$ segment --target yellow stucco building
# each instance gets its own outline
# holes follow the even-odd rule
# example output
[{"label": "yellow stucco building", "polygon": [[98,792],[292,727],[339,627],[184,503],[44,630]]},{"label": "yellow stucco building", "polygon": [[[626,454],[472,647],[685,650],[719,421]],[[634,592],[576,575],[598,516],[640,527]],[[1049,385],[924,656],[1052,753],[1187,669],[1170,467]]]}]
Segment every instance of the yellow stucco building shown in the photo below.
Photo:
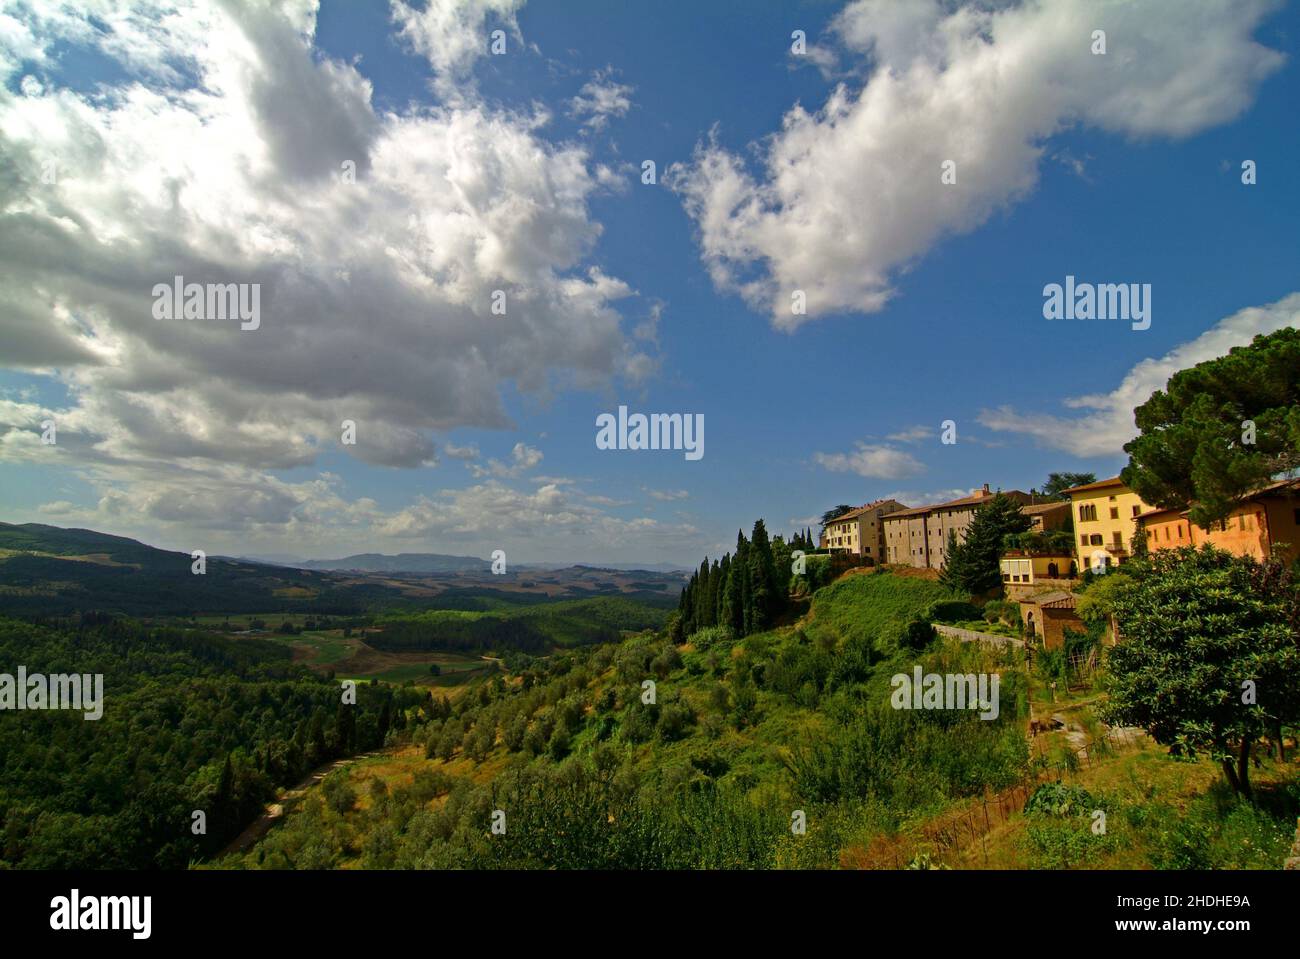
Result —
[{"label": "yellow stucco building", "polygon": [[1107,567],[1126,563],[1132,553],[1137,517],[1152,509],[1116,477],[1109,479],[1064,490],[1070,496],[1075,531],[1076,551],[1079,570],[1094,569],[1103,562]]},{"label": "yellow stucco building", "polygon": [[827,524],[823,534],[823,546],[833,551],[843,551],[857,555],[866,555],[881,564],[886,560],[883,517],[891,513],[904,510],[905,506],[892,499],[885,499],[872,502],[852,510]]}]

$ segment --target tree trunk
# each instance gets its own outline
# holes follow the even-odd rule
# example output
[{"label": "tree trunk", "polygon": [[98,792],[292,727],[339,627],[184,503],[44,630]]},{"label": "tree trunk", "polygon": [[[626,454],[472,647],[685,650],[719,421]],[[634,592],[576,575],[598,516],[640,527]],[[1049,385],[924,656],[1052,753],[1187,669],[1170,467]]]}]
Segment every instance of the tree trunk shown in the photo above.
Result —
[{"label": "tree trunk", "polygon": [[1233,762],[1230,758],[1224,757],[1221,762],[1225,777],[1234,792],[1240,794],[1241,789]]},{"label": "tree trunk", "polygon": [[1238,759],[1238,769],[1239,787],[1242,794],[1247,800],[1253,801],[1249,777],[1249,764],[1251,756],[1252,740],[1248,737],[1243,737],[1240,748]]},{"label": "tree trunk", "polygon": [[1285,762],[1285,747],[1283,730],[1281,721],[1277,720],[1274,724],[1274,734],[1277,751],[1277,757],[1280,762]]}]

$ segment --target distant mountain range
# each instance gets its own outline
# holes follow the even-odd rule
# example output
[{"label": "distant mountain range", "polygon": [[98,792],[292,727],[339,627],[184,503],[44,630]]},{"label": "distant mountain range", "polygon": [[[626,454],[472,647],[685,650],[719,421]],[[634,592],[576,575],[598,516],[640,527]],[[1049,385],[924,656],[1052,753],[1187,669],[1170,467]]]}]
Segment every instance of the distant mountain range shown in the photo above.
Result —
[{"label": "distant mountain range", "polygon": [[[248,611],[267,612],[293,609],[316,612],[348,613],[361,611],[367,598],[356,590],[340,589],[340,580],[328,573],[215,556],[206,557],[203,575],[193,572],[194,559],[189,553],[161,550],[128,538],[88,530],[45,525],[0,523],[0,612],[24,615],[63,615],[80,609],[140,615],[187,615],[198,611],[213,614]],[[397,591],[376,587],[371,593],[399,595]]]},{"label": "distant mountain range", "polygon": [[400,572],[423,573],[479,572],[490,569],[490,561],[476,557],[429,553],[404,553],[393,555],[366,553],[330,560],[307,560],[286,564],[298,568],[316,570],[396,573]]},{"label": "distant mountain range", "polygon": [[475,557],[428,553],[360,554],[333,560],[295,560],[291,562],[207,555],[204,575],[195,575],[191,554],[159,549],[128,538],[94,531],[45,525],[0,523],[0,615],[55,616],[90,610],[136,616],[187,616],[197,614],[304,612],[351,615],[397,603],[475,610],[503,599],[522,604],[614,594],[659,606],[676,604],[686,572],[666,564],[608,566],[510,564],[507,576],[492,575],[490,560]]},{"label": "distant mountain range", "polygon": [[[262,563],[311,570],[389,573],[439,573],[480,572],[490,568],[491,560],[470,556],[430,553],[404,553],[393,555],[374,553],[363,553],[336,559],[307,559],[281,554],[237,557],[241,561]],[[669,563],[621,563],[589,564],[562,562],[558,563],[510,563],[510,570],[551,570],[583,569],[675,573],[693,571],[690,567]]]}]

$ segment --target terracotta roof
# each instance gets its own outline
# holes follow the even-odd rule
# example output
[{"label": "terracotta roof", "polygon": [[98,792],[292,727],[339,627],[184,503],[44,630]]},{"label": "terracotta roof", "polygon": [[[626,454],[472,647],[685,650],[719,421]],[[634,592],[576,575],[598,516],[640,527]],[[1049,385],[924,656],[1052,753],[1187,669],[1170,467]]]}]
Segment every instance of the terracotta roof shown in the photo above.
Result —
[{"label": "terracotta roof", "polygon": [[1020,601],[1042,607],[1051,608],[1072,609],[1076,607],[1076,597],[1071,593],[1063,591],[1055,591],[1029,597]]},{"label": "terracotta roof", "polygon": [[1018,490],[1000,491],[986,493],[980,492],[956,499],[936,504],[914,508],[889,514],[882,518],[886,521],[911,516],[921,515],[935,510],[982,505],[990,501],[1000,493],[1007,494],[1018,494],[1026,497],[1030,495]]},{"label": "terracotta roof", "polygon": [[1283,489],[1290,488],[1300,490],[1300,479],[1287,479],[1268,484],[1249,494],[1244,498],[1253,499],[1262,496],[1282,491]]},{"label": "terracotta roof", "polygon": [[1057,509],[1070,510],[1070,503],[1062,501],[1053,501],[1039,504],[1033,504],[1022,506],[1022,512],[1029,515],[1035,515]]},{"label": "terracotta roof", "polygon": [[[1239,505],[1263,497],[1278,493],[1290,488],[1300,491],[1300,479],[1288,479],[1271,483],[1257,489],[1245,495]],[[1187,517],[1189,509],[1170,508],[1166,509],[1155,508],[1139,514],[1135,519],[1142,520],[1162,514],[1172,513]]]},{"label": "terracotta roof", "polygon": [[1124,486],[1118,475],[1108,479],[1063,490],[1062,493],[1069,494],[1116,486]]},{"label": "terracotta roof", "polygon": [[898,519],[921,515],[929,512],[936,507],[930,506],[910,508],[884,515],[881,520],[886,522]]},{"label": "terracotta roof", "polygon": [[826,525],[827,528],[837,523],[853,519],[864,514],[872,511],[882,506],[895,501],[891,499],[880,499],[856,508],[829,521]]},{"label": "terracotta roof", "polygon": [[1159,508],[1155,508],[1137,515],[1134,519],[1139,520],[1144,520],[1158,515],[1169,514],[1186,515],[1187,510],[1181,510],[1174,508],[1163,509]]}]

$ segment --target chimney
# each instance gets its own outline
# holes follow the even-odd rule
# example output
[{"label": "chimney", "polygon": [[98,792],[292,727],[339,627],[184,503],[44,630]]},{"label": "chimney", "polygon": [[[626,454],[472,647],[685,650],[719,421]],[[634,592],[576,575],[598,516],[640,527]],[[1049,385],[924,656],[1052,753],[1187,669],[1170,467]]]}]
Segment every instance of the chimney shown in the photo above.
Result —
[{"label": "chimney", "polygon": [[990,488],[988,483],[984,483],[982,487],[982,494],[986,496],[990,494]]}]

